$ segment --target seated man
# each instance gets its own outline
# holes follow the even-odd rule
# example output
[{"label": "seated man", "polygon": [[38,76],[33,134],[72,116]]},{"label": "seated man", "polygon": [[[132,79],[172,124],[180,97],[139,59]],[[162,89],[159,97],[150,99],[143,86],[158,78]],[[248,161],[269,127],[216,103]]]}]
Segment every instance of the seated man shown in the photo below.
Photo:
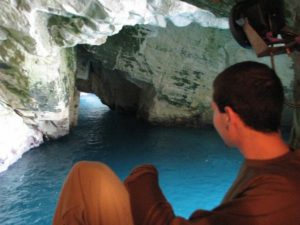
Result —
[{"label": "seated man", "polygon": [[253,62],[242,62],[228,68],[218,75],[213,84],[213,100],[212,105],[214,126],[227,146],[237,148],[244,157],[245,161],[236,180],[219,206],[210,211],[198,210],[194,212],[188,220],[174,215],[172,208],[165,198],[159,187],[157,170],[151,165],[144,165],[136,168],[126,179],[124,185],[108,167],[100,163],[81,162],[74,166],[64,185],[53,221],[54,225],[70,224],[117,225],[238,225],[300,225],[300,152],[292,152],[282,139],[279,128],[284,99],[282,84],[274,71],[264,64]]}]

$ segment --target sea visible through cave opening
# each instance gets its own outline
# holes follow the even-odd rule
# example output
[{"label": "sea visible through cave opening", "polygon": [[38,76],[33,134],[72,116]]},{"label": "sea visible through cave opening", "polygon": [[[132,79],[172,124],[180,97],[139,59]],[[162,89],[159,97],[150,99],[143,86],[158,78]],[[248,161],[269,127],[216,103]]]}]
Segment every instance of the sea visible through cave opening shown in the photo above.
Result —
[{"label": "sea visible through cave opening", "polygon": [[101,161],[109,165],[121,179],[125,178],[132,168],[143,163],[152,163],[158,168],[161,188],[174,209],[176,215],[188,218],[195,209],[211,209],[218,205],[235,177],[243,158],[236,149],[227,149],[214,129],[176,128],[153,126],[129,116],[110,111],[95,95],[87,94],[81,94],[80,109],[78,126],[68,135],[58,140],[48,142],[24,154],[22,158],[6,171],[0,174],[0,225],[44,225],[51,224],[54,211],[61,187],[66,176],[73,164],[81,160]]}]

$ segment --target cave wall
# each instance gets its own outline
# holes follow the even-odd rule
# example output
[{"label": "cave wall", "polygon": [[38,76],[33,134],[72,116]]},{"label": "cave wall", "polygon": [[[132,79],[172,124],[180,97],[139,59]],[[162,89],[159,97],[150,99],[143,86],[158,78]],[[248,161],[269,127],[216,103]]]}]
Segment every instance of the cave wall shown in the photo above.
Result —
[{"label": "cave wall", "polygon": [[[0,144],[0,172],[4,170],[27,150],[42,143],[45,138],[56,138],[66,134],[77,121],[79,95],[75,85],[75,78],[77,84],[88,91],[95,93],[110,107],[124,112],[134,112],[140,117],[155,123],[190,125],[197,126],[209,122],[211,116],[209,105],[211,98],[211,82],[218,72],[233,63],[243,60],[257,60],[251,51],[239,47],[232,39],[228,30],[227,17],[234,0],[214,0],[210,1],[198,0],[186,0],[195,5],[211,10],[214,14],[176,0],[161,1],[131,0],[110,0],[106,1],[90,0],[48,0],[26,0],[22,1],[2,0],[0,4],[1,9],[0,18],[0,133],[2,137]],[[296,81],[299,73],[297,56],[292,66],[288,58],[279,57],[277,69],[284,83],[286,93],[291,94],[293,72],[292,67],[296,69]],[[299,20],[299,1],[291,0],[287,4],[288,23],[294,28],[298,28]],[[77,54],[80,47],[90,57],[85,61]],[[294,128],[294,141],[299,139],[299,125]],[[299,124],[299,120],[296,113],[295,124]],[[269,59],[261,59],[263,63]]]},{"label": "cave wall", "polygon": [[[182,8],[179,1],[166,1],[126,0],[118,1],[76,0],[72,1],[64,0],[32,0],[28,1],[2,0],[0,4],[1,11],[0,16],[0,132],[1,136],[0,147],[0,172],[6,170],[8,166],[20,158],[25,151],[42,143],[45,138],[56,138],[68,134],[72,126],[76,125],[77,121],[79,95],[75,87],[75,76],[77,69],[75,45],[79,44],[100,45],[104,43],[108,36],[118,33],[124,25],[151,24],[158,26],[165,26],[165,16],[176,17],[177,11],[195,10],[195,7]],[[191,20],[198,20],[197,16]]]},{"label": "cave wall", "polygon": [[[210,107],[212,92],[212,83],[217,74],[228,66],[240,61],[251,60],[262,62],[270,65],[270,58],[257,58],[252,50],[240,47],[233,39],[228,29],[220,29],[208,27],[203,27],[198,24],[194,23],[184,27],[178,27],[169,22],[165,28],[143,25],[138,25],[134,27],[124,27],[120,33],[108,38],[107,42],[100,46],[81,46],[81,51],[85,50],[84,57],[90,59],[91,63],[101,65],[100,70],[95,69],[100,76],[104,67],[111,75],[112,83],[118,84],[117,79],[125,79],[140,88],[140,92],[135,92],[138,96],[133,103],[137,110],[137,116],[153,123],[158,123],[166,125],[202,126],[211,123],[212,115]],[[292,60],[286,55],[276,56],[276,69],[284,85],[285,92],[288,98],[292,95],[294,74]],[[109,100],[104,92],[110,92],[110,87],[105,85],[99,96],[109,105],[115,103],[117,97],[111,95]],[[291,110],[286,107],[283,120],[285,125],[291,125]],[[122,96],[126,96],[127,92],[125,88],[124,91],[119,90]],[[118,76],[113,75],[117,72]]]},{"label": "cave wall", "polygon": [[[26,0],[22,1],[8,0],[1,0],[0,4],[1,8],[0,19],[0,131],[2,138],[0,145],[0,172],[4,170],[12,163],[22,156],[25,151],[42,143],[45,138],[57,138],[68,133],[71,127],[76,125],[78,110],[78,92],[75,87],[75,75],[78,70],[77,56],[74,47],[79,44],[100,45],[106,41],[107,37],[118,33],[124,25],[132,26],[139,24],[146,24],[156,26],[165,27],[167,18],[179,26],[185,26],[194,21],[205,26],[228,27],[227,20],[223,18],[216,18],[213,14],[177,0],[160,1],[134,0],[110,0],[106,1],[90,0],[51,0],[47,1],[41,0]],[[111,109],[115,106],[118,110],[129,107],[127,101],[131,104],[135,92],[140,91],[139,87],[124,79],[119,82],[124,81],[128,90],[134,90],[132,96],[119,94],[126,88],[116,88],[107,77],[116,77],[123,71],[116,71],[112,72],[103,67],[101,72],[97,73],[103,75],[101,80],[112,89],[101,96],[105,99],[112,95],[117,96],[115,103],[109,102]],[[16,126],[25,128],[19,129],[19,133],[13,131]],[[101,93],[100,84],[95,91]],[[137,110],[135,105],[131,110]],[[114,79],[115,84],[119,83]]]}]

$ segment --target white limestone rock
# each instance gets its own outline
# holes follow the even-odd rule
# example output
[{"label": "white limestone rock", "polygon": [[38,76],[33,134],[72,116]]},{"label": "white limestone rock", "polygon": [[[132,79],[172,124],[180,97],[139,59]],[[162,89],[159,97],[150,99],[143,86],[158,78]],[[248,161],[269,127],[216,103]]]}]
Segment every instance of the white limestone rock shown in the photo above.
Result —
[{"label": "white limestone rock", "polygon": [[43,142],[43,137],[42,132],[35,127],[29,126],[25,123],[20,115],[19,115],[9,107],[0,102],[0,137],[1,135],[0,144],[0,173],[4,171],[12,164],[18,160],[22,155],[24,153],[30,149],[39,145]]},{"label": "white limestone rock", "polygon": [[[139,113],[149,120],[154,121],[174,120],[185,123],[185,119],[204,121],[209,120],[210,114],[208,108],[211,90],[209,86],[215,74],[230,64],[245,59],[256,59],[246,50],[239,48],[229,36],[226,18],[219,18],[208,12],[176,0],[24,0],[20,1],[10,0],[1,0],[0,5],[0,100],[7,108],[8,115],[16,118],[15,112],[29,128],[24,128],[20,135],[24,146],[28,146],[28,138],[35,136],[33,129],[50,138],[56,138],[68,133],[71,126],[76,125],[76,119],[78,100],[78,94],[75,87],[76,57],[74,46],[81,44],[87,44],[93,46],[98,46],[106,42],[108,38],[120,32],[124,26],[145,25],[143,29],[132,32],[134,41],[124,48],[116,45],[108,55],[94,54],[103,64],[107,72],[114,70],[114,75],[125,74],[123,78],[138,86],[136,93],[142,93],[138,107]],[[0,114],[0,127],[10,126],[4,129],[14,128],[14,124],[7,119],[7,115]],[[282,72],[287,71],[285,86],[290,89],[290,72],[288,63],[282,62]],[[0,156],[12,151],[12,147],[0,148]],[[19,156],[27,148],[21,148]],[[12,132],[8,132],[12,139],[14,137]],[[230,54],[234,48],[236,55]],[[37,140],[36,145],[42,142]]]},{"label": "white limestone rock", "polygon": [[[240,47],[233,39],[229,31],[206,27],[193,23],[185,27],[178,27],[169,22],[166,28],[162,28],[151,26],[144,26],[128,27],[117,35],[108,39],[105,45],[85,47],[91,54],[88,58],[100,61],[93,64],[99,64],[112,71],[120,71],[120,75],[141,88],[141,93],[138,110],[140,116],[155,123],[193,125],[210,124],[212,115],[210,107],[212,92],[212,83],[217,74],[228,66],[240,61],[251,60],[262,62],[270,65],[270,58],[262,58],[258,59],[252,50]],[[285,55],[275,57],[277,71],[283,82],[287,96],[292,94],[294,72],[292,68],[293,61]],[[291,123],[290,110],[284,117],[286,125]],[[111,99],[112,103],[118,100]],[[102,72],[98,71],[100,77]],[[94,70],[98,69],[94,66]]]},{"label": "white limestone rock", "polygon": [[[73,47],[79,44],[99,45],[104,43],[108,37],[117,33],[126,25],[144,24],[165,27],[168,19],[181,26],[194,22],[201,23],[205,25],[223,28],[227,20],[223,18],[218,19],[211,14],[176,0],[165,1],[161,0],[83,0],[26,0],[22,1],[2,0],[0,4],[1,11],[0,16],[0,100],[9,107],[10,112],[18,112],[26,124],[36,127],[45,137],[56,138],[68,133],[71,126],[76,124],[76,114],[78,102],[78,94],[74,86],[75,80],[76,63],[73,61],[76,59]],[[209,24],[201,19],[202,15],[213,20]],[[1,148],[0,152],[10,152],[10,148]],[[27,136],[23,133],[24,137],[31,135],[29,128]],[[19,140],[26,142],[27,138]],[[1,122],[5,121],[5,116]]]}]

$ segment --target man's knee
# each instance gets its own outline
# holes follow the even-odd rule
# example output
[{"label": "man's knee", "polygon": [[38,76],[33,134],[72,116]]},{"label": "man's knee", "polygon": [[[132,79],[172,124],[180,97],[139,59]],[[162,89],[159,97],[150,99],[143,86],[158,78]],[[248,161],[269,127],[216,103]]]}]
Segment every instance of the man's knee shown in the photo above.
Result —
[{"label": "man's knee", "polygon": [[70,175],[71,176],[75,175],[75,177],[78,177],[81,181],[86,183],[87,182],[92,181],[93,185],[97,185],[97,182],[99,185],[103,185],[107,183],[111,183],[111,181],[117,180],[119,179],[115,173],[114,173],[110,167],[105,164],[100,162],[84,161],[80,161],[75,164],[71,170]]},{"label": "man's knee", "polygon": [[113,171],[105,164],[100,162],[86,161],[80,161],[76,163],[75,163],[72,168],[71,170],[75,172],[84,173],[105,173]]}]

